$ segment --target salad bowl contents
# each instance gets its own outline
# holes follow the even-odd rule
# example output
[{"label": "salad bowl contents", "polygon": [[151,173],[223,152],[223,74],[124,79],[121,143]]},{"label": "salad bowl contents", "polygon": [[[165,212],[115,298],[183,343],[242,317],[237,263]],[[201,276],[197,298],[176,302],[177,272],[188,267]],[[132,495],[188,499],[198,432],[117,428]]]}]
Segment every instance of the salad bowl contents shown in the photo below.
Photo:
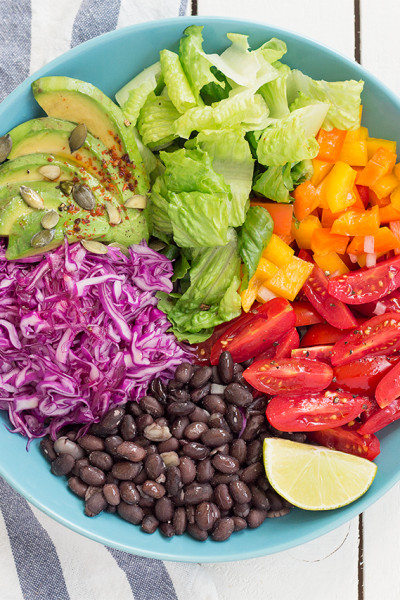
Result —
[{"label": "salad bowl contents", "polygon": [[[165,45],[124,85],[111,88],[86,82],[80,70],[55,68],[32,80],[32,95],[46,116],[31,111],[0,137],[0,271],[1,341],[0,407],[8,417],[5,442],[15,449],[25,436],[29,451],[24,460],[34,459],[51,493],[38,502],[38,490],[28,496],[64,523],[107,544],[157,557],[205,560],[200,541],[207,547],[207,560],[219,559],[212,542],[225,542],[223,559],[244,557],[240,541],[246,535],[249,557],[275,551],[319,534],[357,513],[374,493],[380,477],[379,460],[389,460],[387,426],[400,417],[398,384],[400,253],[400,183],[395,140],[373,137],[362,117],[364,103],[368,117],[369,96],[357,69],[342,61],[344,77],[311,77],[289,53],[296,37],[288,34],[289,61],[285,41],[250,23],[260,42],[250,48],[247,34],[227,32],[228,46],[223,52],[205,52],[202,27],[195,22],[183,31],[161,23]],[[17,475],[24,459],[13,469],[1,468],[7,479],[25,494]],[[384,488],[397,479],[396,469]],[[46,458],[55,479],[46,472]],[[291,523],[301,532],[293,537]]]}]

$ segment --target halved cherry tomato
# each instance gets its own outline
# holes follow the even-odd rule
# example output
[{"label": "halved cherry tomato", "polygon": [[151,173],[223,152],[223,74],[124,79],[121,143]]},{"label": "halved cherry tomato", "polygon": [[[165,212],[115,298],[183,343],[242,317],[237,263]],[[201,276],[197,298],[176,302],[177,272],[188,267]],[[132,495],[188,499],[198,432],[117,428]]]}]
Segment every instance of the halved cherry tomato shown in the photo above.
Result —
[{"label": "halved cherry tomato", "polygon": [[[357,322],[354,316],[346,305],[332,296],[328,291],[329,280],[322,270],[316,265],[304,285],[303,289],[309,301],[325,320],[334,327],[341,329],[349,329],[357,326]],[[301,249],[299,253],[299,258],[310,261],[310,255]]]},{"label": "halved cherry tomato", "polygon": [[293,349],[291,354],[292,358],[308,358],[321,361],[330,363],[332,353],[333,345],[326,345],[322,346],[316,346],[299,348],[294,350]]},{"label": "halved cherry tomato", "polygon": [[270,395],[277,395],[300,392],[305,393],[317,392],[327,388],[332,380],[333,372],[330,366],[324,363],[308,359],[284,358],[279,360],[274,359],[269,361],[261,360],[257,360],[243,372],[244,379],[255,388]]},{"label": "halved cherry tomato", "polygon": [[342,330],[336,328],[329,324],[316,324],[310,327],[303,337],[300,344],[302,347],[311,346],[316,346],[333,344],[340,340],[343,337],[344,333]]},{"label": "halved cherry tomato", "polygon": [[380,380],[389,372],[393,365],[398,363],[400,359],[400,355],[386,356],[365,357],[342,366],[338,366],[334,368],[334,380],[337,387],[353,393],[373,393]]},{"label": "halved cherry tomato", "polygon": [[396,399],[396,400],[384,408],[377,408],[361,426],[358,431],[362,435],[374,433],[382,429],[396,420],[400,419],[400,399]]},{"label": "halved cherry tomato", "polygon": [[383,315],[377,316],[370,319],[353,331],[345,336],[334,345],[331,362],[333,366],[343,365],[354,361],[368,355],[370,356],[387,355],[393,354],[400,346],[400,313],[386,313]]},{"label": "halved cherry tomato", "polygon": [[308,433],[308,438],[312,441],[329,448],[344,452],[365,458],[372,461],[380,452],[380,443],[378,438],[372,434],[360,434],[359,431],[351,429],[346,426],[328,429],[321,431],[313,431]]},{"label": "halved cherry tomato", "polygon": [[363,314],[371,317],[379,314],[383,314],[386,312],[400,312],[400,290],[396,290],[388,295],[374,302],[370,302],[365,304],[358,305],[357,310]]},{"label": "halved cherry tomato", "polygon": [[378,300],[400,287],[400,255],[382,262],[371,268],[366,268],[351,272],[333,278],[329,280],[328,290],[330,294],[339,300],[348,304],[363,304]]},{"label": "halved cherry tomato", "polygon": [[268,302],[256,308],[238,319],[214,344],[211,351],[211,364],[217,364],[220,354],[226,350],[230,352],[235,362],[243,362],[260,354],[270,347],[288,331],[294,327],[296,318],[295,314],[288,301],[282,298],[274,298]]},{"label": "halved cherry tomato", "polygon": [[327,390],[319,393],[284,396],[277,396],[271,399],[267,407],[266,414],[268,420],[272,426],[281,431],[290,432],[304,432],[321,430],[343,425],[355,419],[362,411],[367,409],[369,404],[368,398],[360,396],[355,396],[345,392]]},{"label": "halved cherry tomato", "polygon": [[382,379],[381,379],[376,388],[375,394],[375,398],[380,408],[384,408],[400,397],[400,364],[398,363],[390,369]]},{"label": "halved cherry tomato", "polygon": [[294,301],[292,303],[292,307],[295,312],[296,316],[296,327],[306,326],[314,324],[323,322],[322,318],[310,302]]},{"label": "halved cherry tomato", "polygon": [[286,334],[281,339],[276,345],[275,358],[277,359],[290,358],[292,350],[298,348],[300,343],[299,335],[295,327]]}]

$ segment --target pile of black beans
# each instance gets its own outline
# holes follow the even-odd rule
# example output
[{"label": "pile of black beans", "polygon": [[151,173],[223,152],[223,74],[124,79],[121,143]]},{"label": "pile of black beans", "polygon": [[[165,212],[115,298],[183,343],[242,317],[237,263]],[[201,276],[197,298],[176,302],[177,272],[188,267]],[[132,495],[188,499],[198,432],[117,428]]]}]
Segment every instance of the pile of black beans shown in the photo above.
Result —
[{"label": "pile of black beans", "polygon": [[[265,476],[262,460],[262,444],[265,437],[282,434],[269,426],[265,417],[266,397],[253,398],[252,390],[241,375],[247,365],[234,363],[229,352],[222,352],[218,366],[202,366],[183,363],[177,367],[174,378],[165,386],[158,377],[152,383],[148,394],[139,401],[112,408],[99,423],[93,424],[85,435],[79,436],[74,429],[65,430],[56,441],[46,438],[41,443],[42,452],[51,463],[52,474],[68,477],[69,488],[85,501],[85,514],[91,517],[105,510],[117,514],[128,522],[139,525],[145,533],[154,533],[158,527],[166,537],[188,533],[197,540],[204,541],[210,536],[214,541],[225,541],[235,531],[258,527],[268,518],[282,516],[289,512],[291,506],[271,488]],[[304,442],[304,434],[293,434],[292,439]]]}]

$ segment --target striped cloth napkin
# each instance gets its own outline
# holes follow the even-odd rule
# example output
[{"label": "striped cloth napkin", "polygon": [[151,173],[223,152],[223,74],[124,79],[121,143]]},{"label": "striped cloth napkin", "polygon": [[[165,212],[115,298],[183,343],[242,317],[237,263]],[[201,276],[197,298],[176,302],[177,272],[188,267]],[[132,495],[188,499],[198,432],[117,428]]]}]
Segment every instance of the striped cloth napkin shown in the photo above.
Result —
[{"label": "striped cloth napkin", "polygon": [[[65,528],[33,507],[0,478],[0,600],[7,600],[201,600],[215,600],[219,598],[213,579],[206,569],[194,564],[164,562],[135,556],[104,547]],[[30,74],[66,50],[96,36],[119,27],[158,18],[181,16],[191,13],[186,0],[46,0],[0,0],[0,101]]]}]

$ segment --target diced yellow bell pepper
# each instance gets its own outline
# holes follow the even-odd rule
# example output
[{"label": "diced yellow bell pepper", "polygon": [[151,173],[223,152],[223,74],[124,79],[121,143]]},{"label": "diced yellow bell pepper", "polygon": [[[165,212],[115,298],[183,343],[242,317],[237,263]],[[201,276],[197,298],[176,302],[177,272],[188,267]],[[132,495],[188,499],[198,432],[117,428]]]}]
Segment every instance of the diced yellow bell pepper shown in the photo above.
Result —
[{"label": "diced yellow bell pepper", "polygon": [[397,177],[393,174],[386,175],[380,178],[375,184],[370,187],[379,199],[384,198],[390,195],[400,183]]},{"label": "diced yellow bell pepper", "polygon": [[368,138],[367,141],[368,160],[375,154],[379,147],[383,147],[392,152],[396,153],[396,142],[391,140],[382,139],[376,138]]},{"label": "diced yellow bell pepper", "polygon": [[256,270],[255,275],[260,281],[263,281],[271,278],[278,271],[278,267],[274,264],[265,258],[261,257]]},{"label": "diced yellow bell pepper", "polygon": [[356,202],[356,198],[352,192],[357,173],[353,168],[344,162],[338,161],[334,166],[326,178],[325,189],[328,206],[332,213],[340,212],[351,206]]},{"label": "diced yellow bell pepper", "polygon": [[360,166],[364,167],[368,163],[368,158],[367,145],[365,140],[353,141],[347,141],[347,135],[346,140],[342,147],[341,154],[340,152],[339,160],[344,162],[352,166]]},{"label": "diced yellow bell pepper", "polygon": [[400,163],[397,163],[394,168],[393,171],[394,175],[400,180]]},{"label": "diced yellow bell pepper", "polygon": [[297,223],[292,225],[292,232],[295,238],[297,244],[299,248],[306,249],[311,249],[311,241],[312,235],[315,229],[321,228],[321,223],[317,216],[309,215],[301,221]]},{"label": "diced yellow bell pepper", "polygon": [[348,130],[346,135],[345,142],[346,143],[364,141],[366,141],[369,136],[368,135],[368,129],[365,127],[359,127],[358,129],[352,130]]},{"label": "diced yellow bell pepper", "polygon": [[256,299],[257,294],[258,290],[262,283],[255,274],[249,281],[248,287],[241,293],[241,299],[243,311],[247,313],[250,309]]},{"label": "diced yellow bell pepper", "polygon": [[290,261],[285,267],[280,269],[268,282],[264,284],[267,288],[276,294],[289,300],[293,301],[309,276],[313,268],[313,264],[302,260],[297,257],[293,256]]},{"label": "diced yellow bell pepper", "polygon": [[271,239],[267,246],[264,250],[262,256],[266,259],[271,262],[275,265],[280,268],[284,268],[288,263],[291,259],[294,253],[294,249],[289,246],[284,242],[276,235],[272,233]]},{"label": "diced yellow bell pepper", "polygon": [[[357,261],[360,267],[361,268],[366,267],[366,259],[367,255],[364,253],[358,256],[357,257]],[[377,258],[379,258],[385,254],[386,253],[377,253]]]},{"label": "diced yellow bell pepper", "polygon": [[400,185],[398,185],[392,192],[390,195],[391,204],[393,208],[400,211]]},{"label": "diced yellow bell pepper", "polygon": [[333,166],[333,162],[327,162],[315,159],[314,158],[312,162],[314,170],[313,174],[310,180],[311,184],[317,187],[325,177],[329,173]]},{"label": "diced yellow bell pepper", "polygon": [[319,208],[325,209],[329,208],[326,196],[326,185],[328,180],[328,176],[326,176],[317,187],[317,191],[320,199],[319,206]]},{"label": "diced yellow bell pepper", "polygon": [[348,272],[349,270],[347,266],[338,254],[333,252],[323,255],[314,255],[314,259],[317,265],[327,274],[332,275],[342,275]]}]

